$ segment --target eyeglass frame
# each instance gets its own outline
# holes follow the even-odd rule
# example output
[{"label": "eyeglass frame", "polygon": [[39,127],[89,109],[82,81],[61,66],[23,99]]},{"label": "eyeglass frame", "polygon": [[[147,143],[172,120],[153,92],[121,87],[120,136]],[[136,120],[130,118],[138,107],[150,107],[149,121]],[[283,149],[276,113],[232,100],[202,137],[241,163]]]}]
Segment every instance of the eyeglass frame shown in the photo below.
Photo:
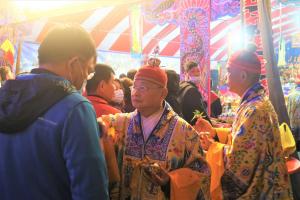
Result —
[{"label": "eyeglass frame", "polygon": [[[156,87],[150,87],[142,85],[143,86],[131,86],[129,87],[131,92],[134,91],[147,92],[152,89],[162,89],[163,87],[162,86]],[[143,88],[145,89],[140,89]]]}]

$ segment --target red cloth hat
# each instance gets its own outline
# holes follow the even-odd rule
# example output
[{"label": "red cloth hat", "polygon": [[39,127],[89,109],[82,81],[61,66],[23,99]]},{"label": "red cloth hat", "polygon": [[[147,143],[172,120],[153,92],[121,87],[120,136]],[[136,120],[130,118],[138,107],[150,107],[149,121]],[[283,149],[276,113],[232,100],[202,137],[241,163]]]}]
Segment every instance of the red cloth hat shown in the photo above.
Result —
[{"label": "red cloth hat", "polygon": [[241,50],[232,54],[229,59],[227,63],[229,68],[231,68],[240,69],[248,72],[257,74],[261,74],[261,63],[256,53],[250,50]]},{"label": "red cloth hat", "polygon": [[167,87],[167,81],[168,81],[166,72],[158,66],[144,66],[139,69],[135,75],[134,80],[146,80],[157,84],[163,87]]}]

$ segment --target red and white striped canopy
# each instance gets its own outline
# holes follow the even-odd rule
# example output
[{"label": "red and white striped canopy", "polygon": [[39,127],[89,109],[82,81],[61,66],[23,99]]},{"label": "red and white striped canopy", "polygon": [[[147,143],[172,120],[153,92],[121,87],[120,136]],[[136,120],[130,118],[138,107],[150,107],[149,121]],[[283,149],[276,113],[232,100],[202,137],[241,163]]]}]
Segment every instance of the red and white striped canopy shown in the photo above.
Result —
[{"label": "red and white striped canopy", "polygon": [[[94,39],[99,50],[121,52],[130,52],[130,43],[131,39],[130,34],[129,8],[125,5],[111,7],[106,7],[63,16],[59,16],[46,19],[41,19],[36,21],[31,24],[31,33],[25,36],[25,41],[40,42],[50,28],[57,22],[76,23],[80,23],[86,30],[90,32]],[[142,44],[143,54],[151,54],[156,46],[159,46],[161,56],[167,56],[180,57],[180,29],[177,25],[169,23],[162,25],[151,23],[143,18],[143,25]],[[210,50],[211,60],[219,61],[227,59],[227,56],[232,44],[237,43],[235,36],[241,29],[240,15],[234,17],[229,17],[211,22],[211,45]],[[290,5],[286,5],[282,7],[273,3],[272,13],[273,33],[274,44],[276,48],[281,35],[287,40],[290,40],[292,35],[300,32],[300,7]]]}]

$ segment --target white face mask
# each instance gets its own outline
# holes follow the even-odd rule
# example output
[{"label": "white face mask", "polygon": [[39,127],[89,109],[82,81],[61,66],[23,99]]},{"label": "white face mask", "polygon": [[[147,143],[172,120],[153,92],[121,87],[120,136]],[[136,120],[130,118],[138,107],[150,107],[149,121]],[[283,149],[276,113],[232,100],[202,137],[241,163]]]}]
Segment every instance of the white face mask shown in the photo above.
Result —
[{"label": "white face mask", "polygon": [[194,84],[198,86],[199,85],[201,81],[200,77],[196,76],[190,76],[189,81],[193,82]]},{"label": "white face mask", "polygon": [[124,93],[122,89],[119,89],[114,91],[114,96],[112,100],[113,102],[118,103],[119,103],[119,104],[123,102],[124,98]]}]

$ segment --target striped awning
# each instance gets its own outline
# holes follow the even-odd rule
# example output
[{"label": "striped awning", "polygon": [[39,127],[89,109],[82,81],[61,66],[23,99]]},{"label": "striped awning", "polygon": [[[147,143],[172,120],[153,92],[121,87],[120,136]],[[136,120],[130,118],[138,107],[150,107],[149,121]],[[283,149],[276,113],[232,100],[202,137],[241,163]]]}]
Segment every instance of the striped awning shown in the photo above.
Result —
[{"label": "striped awning", "polygon": [[[49,29],[56,23],[80,23],[86,30],[90,32],[94,39],[98,49],[103,51],[126,52],[130,53],[130,47],[131,33],[129,16],[130,12],[128,6],[122,4],[121,6],[105,7],[99,8],[78,13],[41,19],[31,22],[25,36],[25,41],[35,42],[39,43],[43,38]],[[159,55],[176,57],[180,57],[180,29],[178,25],[169,23],[160,25],[148,21],[143,18],[142,50],[143,54],[151,54],[158,45],[160,50]],[[233,17],[227,17],[211,22],[211,31],[210,50],[211,60],[219,61],[226,60],[232,44],[237,42],[234,37],[241,29],[241,24],[240,15]],[[272,14],[273,32],[274,46],[277,47],[281,36],[287,41],[291,40],[292,35],[300,32],[300,7],[292,5],[284,5],[281,7],[273,2]]]}]

